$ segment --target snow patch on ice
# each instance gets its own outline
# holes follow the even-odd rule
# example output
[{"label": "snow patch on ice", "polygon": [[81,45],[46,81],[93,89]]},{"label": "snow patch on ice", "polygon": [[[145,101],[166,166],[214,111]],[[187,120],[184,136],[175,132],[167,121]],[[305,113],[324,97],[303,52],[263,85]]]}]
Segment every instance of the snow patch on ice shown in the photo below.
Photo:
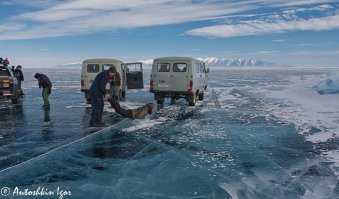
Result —
[{"label": "snow patch on ice", "polygon": [[334,171],[336,176],[339,176],[339,150],[333,150],[331,151],[327,151],[323,153],[327,159],[331,161],[332,163],[331,168],[332,166],[333,171]]},{"label": "snow patch on ice", "polygon": [[327,132],[318,132],[320,133],[311,134],[313,135],[308,135],[307,140],[312,142],[314,143],[321,142],[325,142],[330,139],[333,138],[333,135]]},{"label": "snow patch on ice", "polygon": [[77,108],[91,107],[91,105],[86,103],[80,103],[82,104],[78,104],[66,106],[66,109]]},{"label": "snow patch on ice", "polygon": [[126,128],[121,131],[129,132],[132,132],[137,130],[150,128],[154,126],[162,123],[166,121],[169,118],[162,117],[161,118],[155,119],[146,118],[144,119],[134,120],[131,127]]},{"label": "snow patch on ice", "polygon": [[[133,109],[138,108],[146,104],[135,102],[119,102],[121,107],[125,109]],[[104,107],[104,111],[110,112],[114,112],[116,111],[112,108],[110,103],[106,102],[105,101]]]},{"label": "snow patch on ice", "polygon": [[214,89],[215,94],[217,97],[217,99],[216,99],[220,105],[220,108],[225,109],[234,109],[238,107],[240,103],[241,104],[244,104],[248,102],[248,100],[247,98],[242,96],[238,93],[234,92],[234,88],[216,87],[212,88]]},{"label": "snow patch on ice", "polygon": [[323,142],[332,138],[339,138],[339,95],[320,95],[312,89],[312,85],[320,79],[321,77],[310,75],[309,76],[297,77],[291,77],[288,85],[285,85],[285,89],[281,90],[273,90],[265,88],[255,90],[264,94],[271,98],[280,99],[282,103],[267,103],[265,107],[266,111],[277,118],[287,122],[294,123],[297,127],[300,133],[305,134],[308,141],[315,142]]}]

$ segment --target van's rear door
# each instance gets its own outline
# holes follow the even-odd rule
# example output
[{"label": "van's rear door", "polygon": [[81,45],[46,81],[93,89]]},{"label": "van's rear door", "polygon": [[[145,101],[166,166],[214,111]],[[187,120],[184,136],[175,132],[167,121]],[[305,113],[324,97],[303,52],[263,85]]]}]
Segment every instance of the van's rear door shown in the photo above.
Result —
[{"label": "van's rear door", "polygon": [[170,80],[172,88],[170,89],[173,91],[187,91],[187,90],[189,86],[189,81],[190,79],[188,77],[189,67],[188,63],[184,62],[174,62],[173,64],[172,62],[172,67],[171,80]]},{"label": "van's rear door", "polygon": [[123,66],[125,68],[127,80],[127,88],[130,89],[140,89],[144,88],[143,77],[143,75],[142,62],[137,62],[133,63],[124,63]]},{"label": "van's rear door", "polygon": [[154,64],[152,71],[153,75],[152,75],[154,86],[154,90],[161,91],[170,91],[172,90],[171,77],[172,75],[170,71],[171,67],[171,66],[170,62],[166,61],[162,61]]}]

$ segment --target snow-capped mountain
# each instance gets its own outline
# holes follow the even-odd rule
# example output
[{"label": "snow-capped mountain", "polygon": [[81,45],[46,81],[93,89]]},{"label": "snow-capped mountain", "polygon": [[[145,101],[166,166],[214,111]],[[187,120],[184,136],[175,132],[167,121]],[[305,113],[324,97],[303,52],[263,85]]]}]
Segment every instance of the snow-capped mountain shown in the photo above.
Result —
[{"label": "snow-capped mountain", "polygon": [[[237,59],[217,58],[213,57],[210,57],[206,58],[195,58],[201,61],[205,62],[208,67],[275,67],[284,66],[288,67],[288,65],[285,65],[267,62],[251,59],[245,59],[241,58]],[[139,61],[142,62],[144,66],[151,66],[153,61],[153,59],[149,59],[145,60],[143,60]]]},{"label": "snow-capped mountain", "polygon": [[268,67],[279,66],[278,64],[266,62],[250,59],[241,59],[243,58],[235,59],[218,58],[214,58],[212,57],[210,58],[196,58],[199,60],[204,62],[210,67]]}]

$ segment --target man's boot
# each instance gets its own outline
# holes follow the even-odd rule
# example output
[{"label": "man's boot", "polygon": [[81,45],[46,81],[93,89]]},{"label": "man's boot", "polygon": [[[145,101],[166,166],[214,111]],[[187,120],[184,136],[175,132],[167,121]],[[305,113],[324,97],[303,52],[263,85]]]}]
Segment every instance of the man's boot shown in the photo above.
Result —
[{"label": "man's boot", "polygon": [[135,119],[144,119],[146,115],[151,114],[152,114],[153,104],[151,103],[147,103],[147,104],[141,107],[136,109],[132,109],[132,118]]}]

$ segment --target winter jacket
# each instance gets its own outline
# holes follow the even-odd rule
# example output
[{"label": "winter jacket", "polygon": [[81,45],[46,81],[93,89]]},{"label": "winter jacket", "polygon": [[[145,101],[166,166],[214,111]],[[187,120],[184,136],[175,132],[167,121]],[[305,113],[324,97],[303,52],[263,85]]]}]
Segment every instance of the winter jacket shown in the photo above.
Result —
[{"label": "winter jacket", "polygon": [[16,77],[19,81],[24,81],[24,78],[23,73],[20,69],[16,69],[15,68],[14,73]]},{"label": "winter jacket", "polygon": [[106,71],[100,72],[95,78],[90,88],[91,91],[94,92],[98,92],[98,94],[103,96],[103,95],[107,94],[106,88],[106,84],[108,83],[110,79],[109,72],[107,69]]},{"label": "winter jacket", "polygon": [[48,77],[46,75],[42,74],[36,73],[34,77],[37,79],[38,79],[39,88],[49,88],[49,92],[51,92],[52,84]]}]

